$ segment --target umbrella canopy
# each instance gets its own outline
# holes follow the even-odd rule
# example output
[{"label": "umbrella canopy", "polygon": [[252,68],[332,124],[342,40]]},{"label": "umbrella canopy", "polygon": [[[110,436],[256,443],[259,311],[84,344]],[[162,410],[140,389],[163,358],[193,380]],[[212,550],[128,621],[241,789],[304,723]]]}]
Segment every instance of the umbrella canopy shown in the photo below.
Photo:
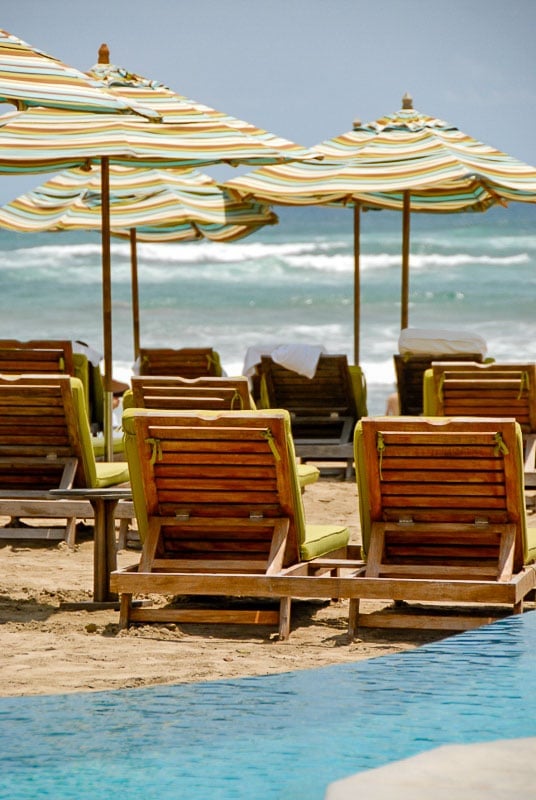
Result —
[{"label": "umbrella canopy", "polygon": [[[136,163],[142,166],[193,166],[219,163],[240,164],[276,163],[299,157],[309,157],[314,154],[304,148],[277,148],[277,143],[266,141],[218,120],[195,126],[177,122],[150,125],[133,113],[118,114],[74,112],[53,107],[55,102],[48,102],[44,85],[31,98],[38,106],[16,114],[7,114],[0,118],[0,172],[11,174],[53,171],[57,169],[88,165],[100,158],[102,171],[103,337],[104,345],[105,427],[107,457],[112,455],[111,429],[112,381],[111,306],[109,199],[109,163]],[[0,81],[0,99],[15,99],[16,92],[7,79],[7,90]],[[29,99],[22,82],[19,87],[21,104],[26,108]],[[117,96],[129,112],[130,105],[118,92]],[[150,116],[160,119],[153,108]],[[48,105],[43,109],[38,103]]]},{"label": "umbrella canopy", "polygon": [[357,364],[359,356],[359,209],[385,208],[403,211],[401,328],[408,326],[409,273],[409,216],[412,211],[442,213],[485,210],[498,203],[505,205],[510,201],[536,202],[536,169],[465,134],[446,122],[414,111],[410,97],[405,96],[401,111],[367,124],[356,122],[352,131],[319,144],[314,149],[323,156],[323,162],[268,166],[226,182],[227,187],[244,197],[253,197],[271,203],[290,205],[339,204],[354,206],[355,297],[355,328],[354,355]]},{"label": "umbrella canopy", "polygon": [[[277,217],[268,207],[257,202],[236,200],[210,177],[196,170],[149,170],[135,167],[111,166],[110,171],[110,227],[112,235],[130,238],[134,343],[134,356],[138,358],[140,345],[137,258],[136,241],[190,241],[204,239],[221,242],[239,239],[267,224],[277,224]],[[100,169],[96,167],[90,171],[79,169],[65,171],[0,208],[0,226],[21,232],[34,232],[101,228],[102,202]]]},{"label": "umbrella canopy", "polygon": [[132,107],[123,99],[106,92],[103,84],[27,43],[4,30],[0,29],[0,102],[7,102],[21,109],[33,106],[42,106],[98,112],[112,112],[131,111]]},{"label": "umbrella canopy", "polygon": [[174,91],[159,81],[149,79],[109,62],[110,54],[107,44],[101,44],[98,55],[98,63],[91,68],[87,74],[101,85],[105,86],[106,90],[137,107],[149,108],[160,117],[163,122],[175,124],[194,125],[200,128],[206,127],[210,130],[217,126],[238,131],[287,156],[287,160],[319,157],[315,153],[289,140],[269,132],[250,123],[233,117]]},{"label": "umbrella canopy", "polygon": [[[228,241],[240,238],[267,224],[275,224],[278,218],[267,206],[257,202],[239,200],[217,184],[211,177],[196,170],[155,170],[117,165],[110,167],[110,220],[111,234],[129,238],[131,228],[135,228],[139,241],[189,241],[206,238],[216,241]],[[98,167],[89,171],[81,169],[66,170],[0,208],[0,226],[21,232],[36,232],[81,229],[101,229],[101,173]]]}]

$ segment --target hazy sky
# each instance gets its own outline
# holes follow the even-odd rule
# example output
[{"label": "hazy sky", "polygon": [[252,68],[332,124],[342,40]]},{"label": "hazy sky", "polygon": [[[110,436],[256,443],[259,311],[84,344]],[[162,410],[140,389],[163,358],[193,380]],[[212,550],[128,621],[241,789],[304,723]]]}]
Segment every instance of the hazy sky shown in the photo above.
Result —
[{"label": "hazy sky", "polygon": [[[440,117],[468,133],[531,164],[536,164],[536,0],[307,0],[60,0],[1,0],[0,27],[84,71],[96,62],[99,45],[107,41],[113,62],[145,76],[163,81],[176,91],[307,146],[350,129],[354,118],[368,121],[399,109],[404,92],[412,94],[415,108],[424,113]],[[1,179],[0,198],[2,202],[39,181],[29,176],[24,179]],[[18,188],[7,188],[16,180]]]}]

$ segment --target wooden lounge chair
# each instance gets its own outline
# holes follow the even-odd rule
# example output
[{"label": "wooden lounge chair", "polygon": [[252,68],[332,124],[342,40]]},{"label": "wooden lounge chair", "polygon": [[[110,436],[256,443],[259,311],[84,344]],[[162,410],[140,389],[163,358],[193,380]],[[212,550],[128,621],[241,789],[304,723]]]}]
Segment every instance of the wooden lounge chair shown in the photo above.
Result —
[{"label": "wooden lounge chair", "polygon": [[450,362],[455,361],[459,362],[466,361],[473,363],[482,362],[482,355],[478,353],[456,355],[448,354],[443,356],[429,354],[407,355],[394,354],[394,359],[399,405],[399,411],[401,415],[418,415],[423,413],[424,404],[423,397],[423,384],[425,372],[430,369],[433,361],[437,362],[442,361]]},{"label": "wooden lounge chair", "polygon": [[235,378],[209,377],[191,379],[178,377],[132,376],[132,407],[182,410],[191,409],[206,409],[247,410],[254,407],[249,391],[247,378],[240,376]]},{"label": "wooden lounge chair", "polygon": [[262,404],[266,408],[283,408],[291,412],[292,430],[297,455],[304,461],[341,461],[346,464],[345,473],[348,478],[352,471],[353,459],[352,437],[356,421],[366,410],[366,393],[364,377],[359,367],[350,369],[345,355],[329,355],[321,354],[314,378],[307,378],[274,362],[272,358],[263,356],[260,364]]},{"label": "wooden lounge chair", "polygon": [[[366,566],[357,578],[360,598],[407,601],[390,609],[368,614],[359,614],[359,598],[350,602],[350,636],[360,627],[425,627],[461,630],[485,623],[506,610],[521,614],[524,599],[535,587],[534,561],[536,557],[536,528],[528,528],[525,516],[521,430],[513,419],[385,417],[362,419],[356,427],[355,439],[360,517]],[[433,604],[432,608],[411,608],[412,601]],[[445,604],[459,606],[446,614]]]},{"label": "wooden lounge chair", "polygon": [[[280,637],[287,638],[290,627],[290,605],[292,593],[284,570],[292,568],[305,572],[310,564],[316,576],[334,569],[333,563],[319,564],[320,557],[342,558],[347,554],[348,530],[340,525],[306,525],[295,464],[289,417],[286,411],[184,412],[130,409],[124,413],[125,447],[130,469],[133,497],[143,549],[139,565],[111,573],[111,589],[121,594],[121,626],[134,622],[182,622],[279,624]],[[165,607],[132,607],[132,595],[141,594],[213,597],[207,610],[176,603]],[[221,596],[257,598],[257,606],[252,610],[222,608]],[[263,611],[258,605],[258,597],[277,599],[280,610]],[[314,587],[308,583],[301,596],[316,597]],[[321,596],[333,598],[334,585],[330,584]],[[271,582],[279,577],[278,586]]]},{"label": "wooden lounge chair", "polygon": [[[132,391],[125,393],[123,404],[124,409],[133,407],[138,408],[182,410],[194,409],[199,410],[252,410],[256,407],[249,391],[248,379],[243,376],[228,378],[211,377],[192,379],[150,376],[132,376]],[[298,479],[302,490],[317,481],[320,474],[318,468],[311,464],[297,464]]]},{"label": "wooden lounge chair", "polygon": [[10,339],[1,339],[0,344],[0,374],[63,374],[74,375],[74,361],[72,344],[71,340],[40,340],[22,341]]},{"label": "wooden lounge chair", "polygon": [[140,348],[139,361],[139,375],[171,376],[191,378],[223,375],[219,354],[211,348],[184,348],[180,349],[162,348]]},{"label": "wooden lounge chair", "polygon": [[435,404],[434,414],[441,416],[514,417],[520,425],[523,436],[525,455],[525,485],[536,485],[535,455],[536,451],[536,363],[504,363],[476,364],[461,362],[444,363],[432,362],[433,389]]},{"label": "wooden lounge chair", "polygon": [[[9,528],[0,528],[0,537],[21,539],[34,538],[65,538],[70,545],[74,544],[76,518],[93,518],[90,502],[51,499],[49,489],[59,489],[114,486],[129,481],[128,468],[125,462],[95,463],[85,405],[83,388],[79,379],[53,373],[49,375],[0,376],[0,514],[20,518],[67,519],[67,528],[53,529],[36,526]],[[118,514],[131,518],[133,513],[132,503],[122,504]]]}]

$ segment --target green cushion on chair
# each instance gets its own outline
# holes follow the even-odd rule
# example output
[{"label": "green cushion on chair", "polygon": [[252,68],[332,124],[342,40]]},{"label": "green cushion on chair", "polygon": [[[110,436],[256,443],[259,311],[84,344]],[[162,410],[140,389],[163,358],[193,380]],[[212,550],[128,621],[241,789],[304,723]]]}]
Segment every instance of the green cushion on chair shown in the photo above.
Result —
[{"label": "green cushion on chair", "polygon": [[113,461],[115,462],[96,462],[96,476],[97,484],[96,488],[102,488],[119,484],[117,483],[129,482],[129,471],[127,462]]},{"label": "green cushion on chair", "polygon": [[96,462],[92,443],[92,439],[85,404],[84,388],[80,379],[72,377],[70,381],[74,404],[77,417],[87,486],[91,488],[101,488],[129,481],[129,474],[127,462]]},{"label": "green cushion on chair", "polygon": [[311,524],[307,523],[305,530],[305,538],[300,547],[300,558],[305,561],[320,557],[327,553],[347,546],[349,535],[348,528],[331,524]]},{"label": "green cushion on chair", "polygon": [[299,484],[302,489],[309,485],[313,484],[318,481],[320,474],[320,470],[315,466],[311,464],[297,464],[297,473]]}]

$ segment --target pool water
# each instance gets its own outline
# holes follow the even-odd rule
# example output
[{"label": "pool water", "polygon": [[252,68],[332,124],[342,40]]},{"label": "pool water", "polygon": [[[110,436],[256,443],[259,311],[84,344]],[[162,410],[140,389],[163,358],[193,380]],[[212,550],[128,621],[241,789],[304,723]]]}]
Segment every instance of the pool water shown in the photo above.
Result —
[{"label": "pool water", "polygon": [[536,735],[536,713],[531,711],[536,688],[536,611],[531,611],[410,651],[352,664],[259,677],[118,691],[0,699],[0,799],[18,800],[41,798],[93,800],[116,796],[124,800],[183,800],[273,800],[322,800],[329,782],[447,743],[465,743]]}]

